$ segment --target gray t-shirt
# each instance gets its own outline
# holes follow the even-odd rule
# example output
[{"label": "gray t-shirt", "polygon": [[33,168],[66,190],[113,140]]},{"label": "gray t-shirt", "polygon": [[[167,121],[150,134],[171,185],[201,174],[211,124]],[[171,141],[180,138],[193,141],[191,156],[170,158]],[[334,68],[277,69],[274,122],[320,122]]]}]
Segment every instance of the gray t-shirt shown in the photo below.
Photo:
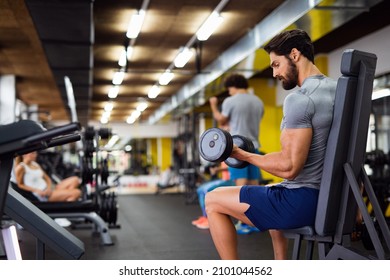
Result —
[{"label": "gray t-shirt", "polygon": [[313,132],[312,140],[307,160],[300,174],[294,180],[286,180],[281,184],[289,188],[308,187],[319,189],[322,174],[324,157],[329,133],[333,117],[333,112],[336,88],[336,81],[322,75],[316,75],[305,79],[300,89],[288,95],[285,100],[283,110],[284,114],[280,129],[289,128],[312,128]]},{"label": "gray t-shirt", "polygon": [[231,135],[241,135],[251,139],[256,149],[260,147],[259,139],[260,127],[260,123],[264,113],[264,105],[261,99],[254,94],[246,93],[238,93],[225,99],[222,105],[222,109],[221,114],[229,118],[229,122],[230,132]]}]

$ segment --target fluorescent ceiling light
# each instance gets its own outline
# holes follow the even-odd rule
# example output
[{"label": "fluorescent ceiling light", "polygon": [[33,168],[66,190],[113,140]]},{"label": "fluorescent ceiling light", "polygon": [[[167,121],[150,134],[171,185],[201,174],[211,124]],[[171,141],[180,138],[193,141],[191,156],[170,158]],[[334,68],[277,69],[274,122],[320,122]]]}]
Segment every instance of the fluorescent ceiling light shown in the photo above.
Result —
[{"label": "fluorescent ceiling light", "polygon": [[111,98],[116,98],[119,92],[119,86],[115,85],[117,86],[112,86],[109,91],[108,93],[108,97]]},{"label": "fluorescent ceiling light", "polygon": [[108,123],[111,113],[110,111],[104,111],[101,117],[100,121],[103,125],[104,124]]},{"label": "fluorescent ceiling light", "polygon": [[124,71],[119,71],[115,72],[112,83],[115,85],[120,85],[123,81],[125,73]]},{"label": "fluorescent ceiling light", "polygon": [[159,86],[157,85],[153,85],[149,91],[148,93],[148,97],[152,99],[157,97],[160,93],[161,91]]},{"label": "fluorescent ceiling light", "polygon": [[169,71],[165,71],[160,77],[159,80],[159,84],[162,85],[168,85],[171,80],[173,79],[174,75],[174,73],[173,73],[168,70]]},{"label": "fluorescent ceiling light", "polygon": [[135,122],[136,118],[134,118],[131,116],[129,116],[126,120],[127,123],[129,124],[133,124]]},{"label": "fluorescent ceiling light", "polygon": [[133,15],[129,23],[128,29],[126,35],[128,38],[132,39],[137,38],[142,26],[145,14],[145,11],[141,10],[138,13]]},{"label": "fluorescent ceiling light", "polygon": [[122,49],[121,52],[120,57],[118,63],[118,65],[123,67],[126,66],[127,62],[127,53],[126,49]]},{"label": "fluorescent ceiling light", "polygon": [[127,118],[126,122],[129,124],[131,124],[135,122],[137,118],[141,115],[141,112],[137,110],[133,111],[131,115]]},{"label": "fluorescent ceiling light", "polygon": [[136,110],[132,112],[131,117],[136,118],[138,118],[141,114],[141,112]]},{"label": "fluorescent ceiling light", "polygon": [[385,97],[390,96],[390,89],[388,88],[384,89],[382,89],[374,91],[372,94],[372,100],[374,100]]},{"label": "fluorescent ceiling light", "polygon": [[104,111],[102,115],[102,118],[106,118],[109,119],[111,114],[111,112],[109,111]]},{"label": "fluorescent ceiling light", "polygon": [[136,109],[137,111],[142,112],[148,107],[148,104],[146,102],[142,102],[141,104],[140,102]]},{"label": "fluorescent ceiling light", "polygon": [[107,102],[105,105],[104,110],[108,112],[111,112],[113,108],[113,102]]},{"label": "fluorescent ceiling light", "polygon": [[184,67],[185,63],[186,65],[188,61],[189,61],[193,54],[193,51],[186,47],[184,47],[176,57],[174,61],[174,63],[175,67],[180,68]]},{"label": "fluorescent ceiling light", "polygon": [[103,115],[100,120],[100,123],[105,124],[107,124],[109,120],[109,119],[104,117]]},{"label": "fluorescent ceiling light", "polygon": [[123,67],[127,65],[127,62],[131,59],[133,51],[133,47],[132,46],[128,46],[126,49],[122,49],[119,60],[118,61],[118,65]]},{"label": "fluorescent ceiling light", "polygon": [[218,14],[219,13],[213,12],[207,19],[199,29],[196,34],[198,39],[198,40],[203,41],[207,40],[211,35],[218,27],[222,22],[223,21],[223,17]]}]

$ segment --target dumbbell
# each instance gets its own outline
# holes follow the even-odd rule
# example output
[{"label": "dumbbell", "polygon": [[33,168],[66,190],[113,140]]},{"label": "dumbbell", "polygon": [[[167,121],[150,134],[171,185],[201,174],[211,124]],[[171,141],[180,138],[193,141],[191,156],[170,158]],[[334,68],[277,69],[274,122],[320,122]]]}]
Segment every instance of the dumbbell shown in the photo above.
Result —
[{"label": "dumbbell", "polygon": [[254,153],[255,149],[252,141],[245,137],[240,135],[235,135],[231,136],[229,132],[218,128],[212,128],[207,130],[201,135],[199,143],[199,150],[201,157],[210,162],[220,162],[224,161],[228,166],[236,168],[243,168],[247,166],[248,162],[243,161],[230,157],[234,145],[248,152]]}]

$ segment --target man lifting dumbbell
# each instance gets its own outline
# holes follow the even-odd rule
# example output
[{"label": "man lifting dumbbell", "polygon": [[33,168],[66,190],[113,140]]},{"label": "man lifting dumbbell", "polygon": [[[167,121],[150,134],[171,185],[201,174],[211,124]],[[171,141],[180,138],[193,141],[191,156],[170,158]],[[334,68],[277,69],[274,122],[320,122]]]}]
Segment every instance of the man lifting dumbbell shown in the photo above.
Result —
[{"label": "man lifting dumbbell", "polygon": [[206,209],[209,221],[212,238],[219,254],[222,259],[237,259],[237,237],[230,216],[249,224],[254,225],[262,231],[270,231],[274,248],[275,259],[285,259],[287,255],[287,241],[279,230],[309,225],[313,225],[315,217],[319,189],[327,140],[332,120],[336,86],[336,82],[323,75],[314,64],[314,54],[313,45],[310,38],[304,30],[293,30],[283,32],[275,36],[264,48],[269,54],[274,77],[281,81],[284,89],[289,90],[297,86],[301,87],[292,92],[286,97],[283,107],[283,117],[281,125],[281,151],[262,155],[246,152],[234,144],[230,157],[253,164],[274,175],[285,179],[282,183],[272,186],[241,186],[216,189],[206,195]]},{"label": "man lifting dumbbell", "polygon": [[[264,113],[264,105],[261,99],[254,94],[249,93],[248,89],[249,85],[247,79],[242,75],[234,73],[228,76],[224,82],[224,86],[228,91],[230,96],[225,99],[222,104],[222,109],[220,112],[218,106],[218,101],[216,97],[212,97],[209,101],[213,116],[220,126],[229,126],[229,130],[232,135],[240,135],[246,137],[252,141],[256,152],[260,147],[259,139],[260,127],[260,123]],[[239,168],[229,167],[230,179],[234,181],[237,186],[242,185],[257,185],[262,178],[259,168],[251,164],[243,168]],[[258,229],[242,225],[240,221],[237,225],[237,232],[242,234],[249,233]]]}]

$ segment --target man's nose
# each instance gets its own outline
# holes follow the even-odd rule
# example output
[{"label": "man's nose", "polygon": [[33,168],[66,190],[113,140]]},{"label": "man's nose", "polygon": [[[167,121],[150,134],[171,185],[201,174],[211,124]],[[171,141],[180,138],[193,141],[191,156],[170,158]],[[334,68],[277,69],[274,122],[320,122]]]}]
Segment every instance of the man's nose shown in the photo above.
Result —
[{"label": "man's nose", "polygon": [[278,77],[278,74],[277,70],[273,69],[273,77],[276,78]]}]

